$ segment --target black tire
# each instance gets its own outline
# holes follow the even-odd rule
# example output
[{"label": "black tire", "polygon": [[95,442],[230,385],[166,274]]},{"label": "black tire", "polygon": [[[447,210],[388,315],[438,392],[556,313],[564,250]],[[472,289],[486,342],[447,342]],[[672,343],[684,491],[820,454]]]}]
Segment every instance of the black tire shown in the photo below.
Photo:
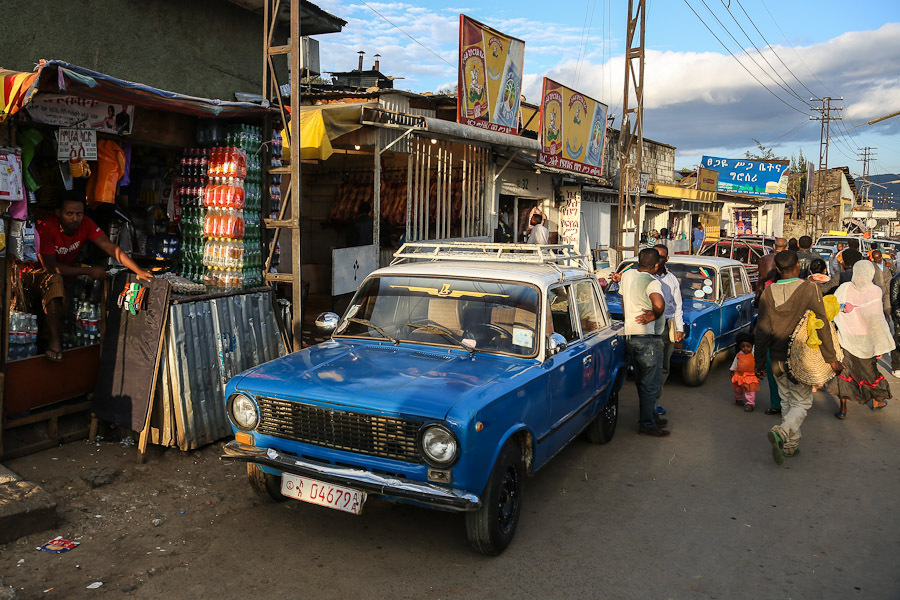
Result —
[{"label": "black tire", "polygon": [[520,516],[523,496],[525,472],[520,447],[514,442],[508,442],[502,449],[494,467],[482,498],[482,505],[478,510],[465,513],[466,528],[470,544],[476,551],[489,556],[496,556],[503,552],[513,538]]},{"label": "black tire", "polygon": [[699,386],[703,384],[709,373],[713,356],[712,357],[713,349],[712,342],[707,334],[701,341],[697,351],[683,367],[682,373],[684,383],[689,386]]},{"label": "black tire", "polygon": [[585,431],[586,437],[592,443],[601,444],[605,444],[612,440],[616,428],[618,412],[618,390],[611,392],[607,403],[597,416],[588,426]]},{"label": "black tire", "polygon": [[287,498],[281,494],[281,482],[279,476],[267,473],[254,463],[247,463],[247,468],[248,480],[252,489],[260,498],[267,502],[283,502]]}]

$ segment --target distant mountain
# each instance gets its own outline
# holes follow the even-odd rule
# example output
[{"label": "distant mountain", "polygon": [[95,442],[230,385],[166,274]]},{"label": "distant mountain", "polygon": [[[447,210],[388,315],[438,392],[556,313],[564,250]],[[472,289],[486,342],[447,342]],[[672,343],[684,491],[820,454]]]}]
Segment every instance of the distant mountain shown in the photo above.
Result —
[{"label": "distant mountain", "polygon": [[873,206],[877,208],[900,209],[900,175],[894,174],[880,174],[876,175],[870,175],[869,180],[874,184],[870,187],[869,196],[873,201]]}]

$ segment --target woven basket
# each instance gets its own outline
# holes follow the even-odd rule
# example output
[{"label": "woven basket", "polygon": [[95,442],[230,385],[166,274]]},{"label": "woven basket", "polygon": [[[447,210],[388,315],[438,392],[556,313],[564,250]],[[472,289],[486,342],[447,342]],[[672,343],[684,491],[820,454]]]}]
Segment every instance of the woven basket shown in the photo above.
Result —
[{"label": "woven basket", "polygon": [[[790,375],[798,382],[812,386],[821,386],[825,384],[834,376],[834,372],[829,363],[824,360],[820,348],[810,348],[807,343],[809,338],[808,329],[808,323],[811,318],[815,318],[814,312],[808,309],[793,332],[789,343],[787,364]],[[836,329],[833,322],[827,321],[827,327],[820,330],[820,337],[831,334],[838,362],[843,359],[843,353],[840,347]]]}]

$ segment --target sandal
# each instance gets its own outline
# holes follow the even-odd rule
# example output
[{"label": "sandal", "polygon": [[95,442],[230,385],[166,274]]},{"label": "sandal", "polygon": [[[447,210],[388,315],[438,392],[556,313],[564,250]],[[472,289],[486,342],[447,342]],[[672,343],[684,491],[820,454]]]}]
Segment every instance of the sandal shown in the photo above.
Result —
[{"label": "sandal", "polygon": [[53,350],[48,348],[44,353],[45,358],[53,362],[62,362],[63,358],[62,352],[58,350]]},{"label": "sandal", "polygon": [[876,401],[873,400],[873,404],[872,405],[871,410],[876,411],[880,410],[886,407],[887,406],[887,402],[885,399],[883,402],[880,406],[876,405]]},{"label": "sandal", "polygon": [[767,415],[781,415],[783,411],[779,408],[780,409],[770,408],[772,407],[768,408],[763,412]]},{"label": "sandal", "polygon": [[841,420],[843,420],[846,418],[846,414],[845,412],[841,412],[839,411],[834,414],[835,417]]}]

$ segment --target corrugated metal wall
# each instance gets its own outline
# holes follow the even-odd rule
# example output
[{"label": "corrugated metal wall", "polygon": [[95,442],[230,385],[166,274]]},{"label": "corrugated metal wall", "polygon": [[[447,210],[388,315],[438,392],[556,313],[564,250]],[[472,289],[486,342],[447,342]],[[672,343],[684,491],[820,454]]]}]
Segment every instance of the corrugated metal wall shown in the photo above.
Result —
[{"label": "corrugated metal wall", "polygon": [[183,450],[193,449],[230,435],[231,431],[225,411],[224,387],[230,378],[247,369],[285,354],[285,348],[274,315],[271,292],[254,292],[205,300],[175,304],[170,307],[153,416],[151,423],[153,443],[178,447]]}]

